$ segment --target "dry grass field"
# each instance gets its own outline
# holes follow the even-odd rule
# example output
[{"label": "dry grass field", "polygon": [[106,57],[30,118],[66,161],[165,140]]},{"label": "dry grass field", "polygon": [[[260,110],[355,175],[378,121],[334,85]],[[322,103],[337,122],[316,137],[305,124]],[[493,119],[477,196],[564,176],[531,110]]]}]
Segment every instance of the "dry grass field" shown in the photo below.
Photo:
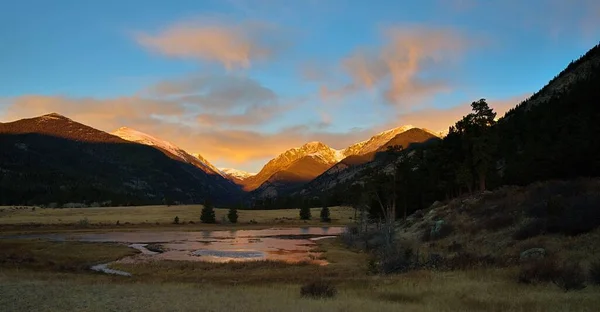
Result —
[{"label": "dry grass field", "polygon": [[[182,230],[215,229],[222,229],[237,228],[235,229],[296,226],[341,226],[351,223],[355,211],[350,207],[330,207],[332,223],[324,223],[319,220],[320,208],[311,208],[312,220],[304,221],[299,219],[299,209],[263,210],[238,210],[239,219],[237,224],[230,224],[225,220],[228,210],[215,208],[216,219],[218,224],[200,224],[201,205],[182,205],[180,206],[148,206],[126,207],[76,208],[13,207],[7,206],[0,207],[0,233],[3,229],[15,231],[40,228],[48,230],[63,229],[77,229],[84,230],[88,228],[95,230],[116,228],[120,229],[133,228],[161,228]],[[179,218],[179,224],[173,224],[175,216]],[[81,220],[87,220],[85,226],[81,226]]]},{"label": "dry grass field", "polygon": [[[596,311],[600,303],[600,286],[590,286],[578,292],[565,292],[551,283],[535,285],[523,285],[515,282],[516,269],[483,269],[447,272],[420,271],[388,276],[373,276],[365,273],[366,254],[345,249],[337,240],[321,240],[318,247],[331,264],[324,267],[306,264],[289,264],[270,262],[256,262],[235,264],[164,262],[133,265],[118,265],[119,269],[129,269],[134,275],[130,277],[109,276],[84,269],[87,265],[113,260],[131,253],[126,247],[112,244],[66,242],[47,242],[39,240],[0,240],[0,247],[4,251],[0,256],[0,304],[2,311],[201,311],[484,311]],[[314,280],[330,280],[339,292],[333,299],[312,299],[302,298],[299,291],[302,284]]]}]

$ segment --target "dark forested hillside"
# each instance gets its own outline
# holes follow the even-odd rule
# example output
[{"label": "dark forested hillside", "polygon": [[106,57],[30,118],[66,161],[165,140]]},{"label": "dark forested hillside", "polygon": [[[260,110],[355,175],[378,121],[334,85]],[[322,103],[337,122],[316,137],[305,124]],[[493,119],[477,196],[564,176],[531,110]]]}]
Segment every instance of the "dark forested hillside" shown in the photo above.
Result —
[{"label": "dark forested hillside", "polygon": [[129,142],[55,114],[40,117],[0,124],[0,205],[15,204],[47,204],[54,203],[58,205],[69,203],[120,205],[172,203],[200,203],[208,196],[222,202],[238,197],[239,191],[233,183],[218,181],[219,177],[208,175],[192,165],[174,160],[152,147]]},{"label": "dark forested hillside", "polygon": [[[585,55],[572,63],[531,98],[518,105],[497,121],[496,115],[483,98],[472,103],[473,112],[457,121],[443,140],[435,140],[403,150],[390,150],[371,162],[360,165],[339,163],[283,202],[297,204],[303,200],[313,201],[316,196],[333,204],[350,204],[356,207],[371,207],[376,215],[384,207],[393,206],[396,216],[429,206],[435,201],[452,198],[468,192],[481,191],[509,184],[526,184],[540,180],[563,179],[600,176],[600,46],[596,46]],[[332,179],[328,172],[334,172],[336,178]]]},{"label": "dark forested hillside", "polygon": [[498,123],[497,130],[500,136],[498,159],[502,165],[503,183],[526,184],[537,180],[558,179],[567,179],[584,176],[600,176],[600,46],[596,46],[580,59],[570,64],[566,69],[539,92],[510,111]]}]

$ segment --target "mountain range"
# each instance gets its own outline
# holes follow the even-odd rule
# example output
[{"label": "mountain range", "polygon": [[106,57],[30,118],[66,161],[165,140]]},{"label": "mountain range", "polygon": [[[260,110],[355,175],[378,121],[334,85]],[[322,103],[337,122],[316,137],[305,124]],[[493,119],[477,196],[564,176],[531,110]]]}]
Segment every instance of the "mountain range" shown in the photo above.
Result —
[{"label": "mountain range", "polygon": [[[220,170],[199,154],[192,154],[163,139],[124,126],[109,134],[57,114],[51,114],[0,124],[0,205],[27,204],[61,205],[67,203],[83,203],[87,205],[127,205],[173,203],[200,203],[210,198],[218,205],[237,205],[248,202],[282,200],[294,198],[336,197],[338,205],[354,184],[363,184],[377,174],[391,170],[406,154],[415,156],[415,162],[422,164],[412,169],[423,175],[418,198],[414,199],[418,206],[425,205],[426,198],[439,198],[445,192],[460,192],[461,186],[456,177],[464,151],[456,132],[440,140],[440,134],[411,126],[402,126],[379,133],[368,139],[338,150],[319,142],[310,142],[283,152],[266,163],[258,173],[253,174],[230,168]],[[530,183],[537,180],[600,175],[599,147],[600,115],[598,109],[600,73],[600,46],[596,46],[578,60],[571,63],[542,89],[500,118],[493,130],[499,134],[492,180],[497,185]],[[403,153],[385,153],[390,149],[397,151],[396,146],[402,146]],[[424,183],[428,174],[432,183]]]},{"label": "mountain range", "polygon": [[[1,186],[3,204],[22,203],[25,197],[30,204],[42,204],[71,202],[126,204],[177,202],[184,203],[200,202],[209,197],[221,204],[230,204],[239,201],[245,191],[262,196],[308,183],[337,164],[361,156],[360,162],[366,162],[373,155],[408,130],[416,131],[412,126],[398,127],[378,134],[365,141],[354,144],[344,149],[336,150],[320,142],[309,142],[302,146],[285,151],[268,162],[256,175],[231,168],[218,169],[200,154],[191,154],[172,143],[152,135],[126,127],[122,127],[110,133],[95,129],[55,113],[0,124],[0,142],[3,147],[0,157],[2,161],[3,182]],[[9,179],[17,182],[9,184]],[[50,142],[54,142],[55,149]]]}]

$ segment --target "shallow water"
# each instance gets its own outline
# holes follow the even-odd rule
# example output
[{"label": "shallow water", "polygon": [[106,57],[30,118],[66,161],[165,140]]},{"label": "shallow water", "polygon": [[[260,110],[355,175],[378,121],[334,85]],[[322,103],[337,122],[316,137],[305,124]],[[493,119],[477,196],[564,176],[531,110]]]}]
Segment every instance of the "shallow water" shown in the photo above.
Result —
[{"label": "shallow water", "polygon": [[[311,251],[316,246],[315,241],[339,235],[344,230],[340,227],[307,227],[305,228],[290,228],[255,230],[210,231],[188,232],[160,232],[156,231],[91,233],[30,235],[21,237],[36,238],[63,241],[108,242],[123,243],[142,252],[141,254],[119,260],[119,262],[136,262],[154,260],[172,260],[217,262],[271,260],[284,261],[292,263],[306,261],[321,264],[328,264],[323,260],[319,260],[320,253]],[[146,245],[150,243],[160,245],[164,252],[158,253],[146,249]]]}]

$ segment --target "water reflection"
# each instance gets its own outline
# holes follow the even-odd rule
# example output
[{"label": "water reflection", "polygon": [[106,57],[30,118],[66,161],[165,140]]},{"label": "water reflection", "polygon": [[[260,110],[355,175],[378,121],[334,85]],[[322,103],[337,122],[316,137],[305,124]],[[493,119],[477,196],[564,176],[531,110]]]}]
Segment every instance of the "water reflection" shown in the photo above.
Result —
[{"label": "water reflection", "polygon": [[[204,231],[194,232],[110,232],[102,233],[30,235],[25,237],[36,238],[42,238],[61,241],[68,240],[95,242],[107,242],[126,243],[131,247],[140,250],[141,254],[121,260],[121,262],[133,262],[157,260],[173,260],[218,262],[241,261],[272,260],[291,262],[299,262],[306,261],[322,264],[326,264],[324,260],[319,260],[320,254],[312,251],[316,244],[314,241],[325,238],[334,237],[342,232],[342,227],[305,227],[301,228],[269,229],[261,230]],[[159,245],[164,252],[160,253],[152,252],[143,247],[150,243]]]}]

